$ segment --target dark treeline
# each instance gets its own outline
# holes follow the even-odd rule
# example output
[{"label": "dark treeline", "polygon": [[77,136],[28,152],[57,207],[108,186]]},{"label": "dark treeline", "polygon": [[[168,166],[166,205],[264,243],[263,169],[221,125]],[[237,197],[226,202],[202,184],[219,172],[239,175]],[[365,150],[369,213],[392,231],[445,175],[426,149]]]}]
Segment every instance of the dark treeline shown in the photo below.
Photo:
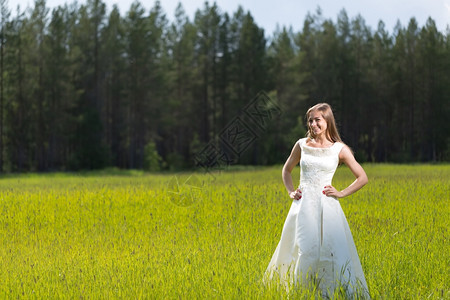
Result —
[{"label": "dark treeline", "polygon": [[171,23],[157,1],[149,11],[135,1],[124,15],[115,6],[110,10],[99,0],[89,0],[86,5],[68,4],[50,10],[43,0],[37,0],[34,6],[23,11],[11,11],[6,0],[1,0],[0,62],[0,171],[80,170],[106,167],[159,169],[190,167],[194,165],[193,156],[207,144],[218,140],[220,133],[260,91],[265,91],[281,108],[282,113],[240,157],[240,163],[249,164],[283,163],[295,141],[305,134],[304,112],[316,102],[329,102],[334,109],[343,140],[355,151],[358,160],[376,162],[449,161],[450,53],[450,32],[440,33],[431,17],[421,29],[413,17],[405,28],[399,23],[390,34],[381,21],[375,31],[368,27],[361,15],[350,20],[344,9],[337,17],[337,21],[323,18],[320,11],[307,15],[301,32],[283,28],[268,36],[255,22],[250,13],[239,8],[231,15],[221,11],[218,5],[205,3],[190,21],[180,4]]}]

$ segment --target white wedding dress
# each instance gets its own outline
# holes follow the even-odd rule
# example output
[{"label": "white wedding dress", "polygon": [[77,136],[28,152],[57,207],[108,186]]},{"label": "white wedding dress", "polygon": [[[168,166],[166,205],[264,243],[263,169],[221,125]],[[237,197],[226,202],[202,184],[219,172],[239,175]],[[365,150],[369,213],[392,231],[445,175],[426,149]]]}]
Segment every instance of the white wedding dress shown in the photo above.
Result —
[{"label": "white wedding dress", "polygon": [[324,186],[330,185],[339,161],[339,153],[345,144],[337,142],[328,148],[315,148],[306,145],[307,138],[302,138],[297,143],[301,149],[300,172],[300,187],[303,197],[299,200],[293,200],[283,228],[280,241],[265,272],[265,280],[272,280],[276,278],[288,287],[294,285],[308,285],[313,277],[323,295],[331,295],[336,288],[344,287],[350,297],[357,294],[366,298],[370,298],[363,272],[353,239],[346,218],[338,200],[333,197],[328,197],[322,193]]}]

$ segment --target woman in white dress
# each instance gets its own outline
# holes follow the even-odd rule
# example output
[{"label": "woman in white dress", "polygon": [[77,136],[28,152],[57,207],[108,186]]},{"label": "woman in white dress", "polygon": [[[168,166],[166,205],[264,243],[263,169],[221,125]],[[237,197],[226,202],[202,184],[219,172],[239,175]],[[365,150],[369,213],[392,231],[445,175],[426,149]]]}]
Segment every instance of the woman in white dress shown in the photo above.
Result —
[{"label": "woman in white dress", "polygon": [[[341,141],[331,108],[327,103],[320,103],[307,110],[306,117],[308,128],[307,137],[301,139],[296,142],[282,170],[282,178],[289,195],[293,200],[283,228],[280,241],[267,268],[264,280],[269,281],[276,278],[288,288],[299,285],[305,287],[312,284],[319,288],[323,296],[330,297],[339,290],[344,292],[350,297],[361,296],[365,298],[370,298],[367,286],[353,239],[347,221],[338,200],[352,194],[365,185],[368,181],[365,171],[355,159],[351,150]],[[354,182],[339,192],[332,184],[332,178],[339,163],[345,163],[349,168],[356,178]],[[300,162],[300,183],[298,189],[294,188],[291,175],[292,169]]]}]

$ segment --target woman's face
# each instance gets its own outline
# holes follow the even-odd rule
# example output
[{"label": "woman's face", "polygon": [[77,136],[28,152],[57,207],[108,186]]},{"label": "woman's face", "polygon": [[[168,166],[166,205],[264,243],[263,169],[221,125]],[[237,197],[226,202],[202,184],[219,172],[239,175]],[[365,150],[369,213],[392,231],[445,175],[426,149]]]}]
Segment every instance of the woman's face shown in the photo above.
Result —
[{"label": "woman's face", "polygon": [[326,133],[327,127],[327,123],[325,119],[323,117],[321,112],[317,110],[316,111],[312,111],[309,116],[308,125],[309,123],[310,130],[314,137],[327,134]]}]

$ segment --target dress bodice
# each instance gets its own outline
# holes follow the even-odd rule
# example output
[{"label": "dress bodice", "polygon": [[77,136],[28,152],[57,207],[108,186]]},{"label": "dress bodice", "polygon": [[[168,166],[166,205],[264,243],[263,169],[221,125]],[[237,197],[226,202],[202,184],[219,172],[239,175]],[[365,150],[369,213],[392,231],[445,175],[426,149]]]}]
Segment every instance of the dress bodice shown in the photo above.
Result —
[{"label": "dress bodice", "polygon": [[307,187],[311,187],[322,188],[326,185],[330,185],[339,162],[339,153],[344,145],[343,143],[335,142],[331,147],[325,148],[317,148],[306,145],[307,138],[303,138],[298,141],[301,150],[300,171],[300,188],[303,189]]}]

